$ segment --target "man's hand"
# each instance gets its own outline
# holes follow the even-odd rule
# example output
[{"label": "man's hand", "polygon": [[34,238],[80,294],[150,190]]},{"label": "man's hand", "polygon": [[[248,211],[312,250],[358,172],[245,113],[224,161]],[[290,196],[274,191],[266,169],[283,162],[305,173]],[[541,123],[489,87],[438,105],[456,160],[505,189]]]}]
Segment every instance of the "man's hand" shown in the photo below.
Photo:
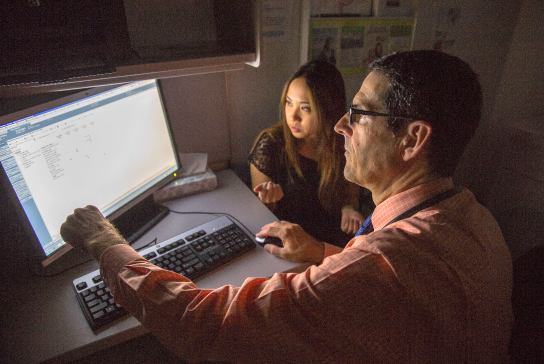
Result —
[{"label": "man's hand", "polygon": [[280,200],[284,197],[283,191],[280,185],[270,181],[257,185],[254,189],[254,192],[258,193],[258,196],[261,201],[266,204],[273,204]]},{"label": "man's hand", "polygon": [[68,216],[65,222],[61,225],[60,232],[62,239],[74,247],[92,254],[95,259],[99,261],[102,252],[112,245],[121,244],[126,242],[113,225],[107,220],[103,216],[95,206],[88,205],[84,208],[79,208],[75,209],[73,214]]},{"label": "man's hand", "polygon": [[357,232],[364,222],[365,218],[357,211],[351,206],[347,205],[342,208],[341,230],[348,234],[353,234],[357,233]]},{"label": "man's hand", "polygon": [[324,255],[324,244],[311,236],[307,233],[298,225],[284,221],[280,221],[265,225],[257,235],[259,237],[264,237],[268,235],[279,237],[283,243],[283,247],[279,247],[272,244],[268,244],[263,247],[266,250],[273,255],[295,262],[303,263],[301,262],[321,263]]}]

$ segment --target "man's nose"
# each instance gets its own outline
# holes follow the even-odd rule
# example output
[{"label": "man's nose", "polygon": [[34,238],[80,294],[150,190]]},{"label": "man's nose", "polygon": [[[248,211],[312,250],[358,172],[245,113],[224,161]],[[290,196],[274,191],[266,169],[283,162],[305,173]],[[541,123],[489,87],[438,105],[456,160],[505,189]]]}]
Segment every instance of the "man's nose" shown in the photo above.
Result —
[{"label": "man's nose", "polygon": [[351,128],[349,122],[349,112],[347,112],[336,124],[334,128],[334,130],[338,133],[346,136],[350,136],[351,134]]}]

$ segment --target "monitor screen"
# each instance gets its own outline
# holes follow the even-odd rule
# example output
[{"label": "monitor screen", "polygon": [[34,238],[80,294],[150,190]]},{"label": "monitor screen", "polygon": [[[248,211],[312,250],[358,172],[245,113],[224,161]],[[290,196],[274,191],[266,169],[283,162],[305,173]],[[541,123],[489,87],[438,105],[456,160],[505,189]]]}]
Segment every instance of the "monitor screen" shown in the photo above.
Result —
[{"label": "monitor screen", "polygon": [[43,255],[43,266],[47,265],[70,248],[60,237],[60,226],[75,208],[94,205],[110,220],[116,219],[147,198],[152,198],[152,193],[174,178],[180,166],[167,115],[162,99],[158,80],[147,80],[114,87],[103,87],[84,91],[41,105],[9,115],[0,117],[0,160],[4,174],[2,179],[6,190],[11,191],[15,207],[27,228],[32,242]]}]

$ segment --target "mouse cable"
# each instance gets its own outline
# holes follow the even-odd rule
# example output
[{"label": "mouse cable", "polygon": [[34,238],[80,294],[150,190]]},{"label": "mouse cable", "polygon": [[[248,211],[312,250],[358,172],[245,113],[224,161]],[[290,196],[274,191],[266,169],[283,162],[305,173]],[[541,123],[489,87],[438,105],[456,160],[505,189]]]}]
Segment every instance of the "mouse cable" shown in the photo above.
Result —
[{"label": "mouse cable", "polygon": [[155,237],[152,241],[145,245],[137,249],[134,249],[138,252],[150,246],[155,245],[156,245],[157,241],[157,237]]}]

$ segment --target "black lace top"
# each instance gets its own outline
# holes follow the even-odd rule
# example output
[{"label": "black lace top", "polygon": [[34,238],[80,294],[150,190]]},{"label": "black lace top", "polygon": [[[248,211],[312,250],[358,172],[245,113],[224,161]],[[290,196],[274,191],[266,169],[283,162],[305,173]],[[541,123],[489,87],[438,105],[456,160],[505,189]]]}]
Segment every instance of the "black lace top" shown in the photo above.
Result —
[{"label": "black lace top", "polygon": [[[353,236],[346,234],[340,229],[341,215],[333,216],[327,212],[320,202],[318,196],[318,192],[320,176],[317,162],[298,154],[299,162],[304,178],[300,178],[292,167],[287,164],[287,158],[284,148],[285,142],[282,134],[275,141],[269,134],[265,133],[260,137],[248,158],[249,162],[273,181],[281,185],[284,196],[276,205],[274,213],[278,219],[299,224],[308,233],[317,239],[343,248]],[[288,171],[290,167],[292,180],[291,180]]]}]

